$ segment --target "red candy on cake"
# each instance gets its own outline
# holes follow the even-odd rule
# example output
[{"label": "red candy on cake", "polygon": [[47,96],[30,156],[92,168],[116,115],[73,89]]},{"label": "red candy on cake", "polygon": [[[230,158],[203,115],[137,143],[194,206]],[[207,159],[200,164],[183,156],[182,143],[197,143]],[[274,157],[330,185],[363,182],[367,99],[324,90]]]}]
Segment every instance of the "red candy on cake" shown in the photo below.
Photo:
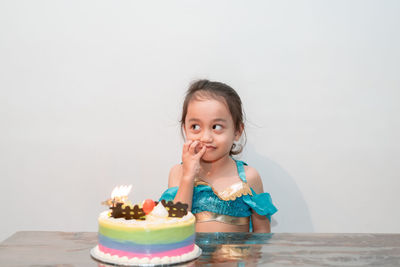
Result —
[{"label": "red candy on cake", "polygon": [[142,208],[145,213],[145,214],[149,214],[154,208],[155,206],[155,202],[151,199],[146,199],[143,204],[143,207]]}]

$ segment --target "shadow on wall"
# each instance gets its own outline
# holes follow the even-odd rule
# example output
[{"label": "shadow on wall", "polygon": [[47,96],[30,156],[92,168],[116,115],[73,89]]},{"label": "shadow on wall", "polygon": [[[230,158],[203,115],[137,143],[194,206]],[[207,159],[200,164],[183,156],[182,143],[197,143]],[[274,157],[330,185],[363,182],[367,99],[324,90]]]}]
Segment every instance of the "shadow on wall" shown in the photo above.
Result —
[{"label": "shadow on wall", "polygon": [[280,165],[261,154],[257,153],[256,148],[247,142],[243,160],[251,166],[257,169],[262,179],[263,183],[264,191],[270,193],[273,201],[278,210],[279,211],[272,216],[271,227],[272,225],[272,232],[314,232],[314,228],[311,219],[310,213],[302,194],[299,188],[292,177]]}]

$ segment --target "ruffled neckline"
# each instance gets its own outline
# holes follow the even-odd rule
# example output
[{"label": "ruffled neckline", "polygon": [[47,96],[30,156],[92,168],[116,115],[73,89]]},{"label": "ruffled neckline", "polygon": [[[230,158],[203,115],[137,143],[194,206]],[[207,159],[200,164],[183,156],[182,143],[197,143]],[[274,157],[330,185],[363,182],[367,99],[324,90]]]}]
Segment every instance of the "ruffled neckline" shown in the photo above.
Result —
[{"label": "ruffled neckline", "polygon": [[221,192],[219,192],[211,185],[207,182],[204,181],[200,179],[196,179],[195,182],[194,186],[196,187],[200,185],[204,185],[210,187],[215,195],[220,199],[224,201],[235,200],[240,197],[244,195],[253,195],[251,190],[249,186],[246,182],[242,181],[237,182],[231,185]]}]

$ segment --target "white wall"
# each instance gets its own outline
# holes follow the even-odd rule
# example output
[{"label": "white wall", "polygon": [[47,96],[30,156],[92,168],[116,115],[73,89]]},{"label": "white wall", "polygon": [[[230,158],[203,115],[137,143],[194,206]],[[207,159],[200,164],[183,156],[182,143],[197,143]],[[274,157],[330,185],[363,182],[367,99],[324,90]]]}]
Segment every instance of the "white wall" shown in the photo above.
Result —
[{"label": "white wall", "polygon": [[138,202],[146,198],[157,198],[166,189],[169,167],[180,161],[181,140],[178,122],[184,91],[192,79],[205,78],[225,82],[236,88],[242,98],[248,121],[247,127],[248,143],[241,158],[258,169],[263,178],[265,190],[270,192],[279,210],[274,218],[272,231],[278,232],[400,232],[399,182],[400,88],[400,55],[399,20],[400,5],[397,1],[119,1],[0,1],[0,201],[2,205],[0,241],[18,230],[97,231],[97,215],[103,208],[99,203],[108,197],[113,187],[119,184],[133,184],[132,200]]}]

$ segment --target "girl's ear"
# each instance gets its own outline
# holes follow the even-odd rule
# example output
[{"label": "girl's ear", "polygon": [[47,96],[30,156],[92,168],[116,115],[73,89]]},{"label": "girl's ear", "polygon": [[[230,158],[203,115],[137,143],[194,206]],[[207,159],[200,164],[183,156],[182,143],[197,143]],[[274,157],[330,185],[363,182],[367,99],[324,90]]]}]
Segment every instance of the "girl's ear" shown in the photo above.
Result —
[{"label": "girl's ear", "polygon": [[240,138],[243,132],[244,128],[244,124],[242,122],[239,128],[235,133],[235,137],[234,139],[235,141],[239,141]]}]

